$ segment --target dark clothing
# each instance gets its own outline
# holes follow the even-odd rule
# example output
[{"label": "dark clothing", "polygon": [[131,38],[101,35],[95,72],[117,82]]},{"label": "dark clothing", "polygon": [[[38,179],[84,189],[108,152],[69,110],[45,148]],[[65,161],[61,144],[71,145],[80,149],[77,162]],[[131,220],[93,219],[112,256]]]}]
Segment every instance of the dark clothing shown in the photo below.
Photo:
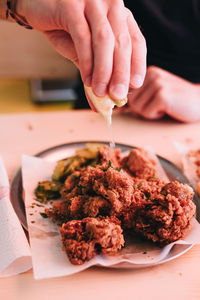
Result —
[{"label": "dark clothing", "polygon": [[125,6],[131,10],[146,39],[148,56],[148,65],[155,65],[189,80],[193,82],[200,82],[200,0],[124,0]]}]

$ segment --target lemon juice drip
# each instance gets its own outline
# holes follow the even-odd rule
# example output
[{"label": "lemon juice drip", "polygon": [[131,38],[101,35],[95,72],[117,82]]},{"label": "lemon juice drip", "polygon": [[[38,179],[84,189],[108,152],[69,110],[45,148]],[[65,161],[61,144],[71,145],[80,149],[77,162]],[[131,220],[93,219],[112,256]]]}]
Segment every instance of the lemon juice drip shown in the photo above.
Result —
[{"label": "lemon juice drip", "polygon": [[112,125],[111,124],[109,125],[108,126],[110,138],[110,143],[109,143],[111,148],[115,148],[115,145],[114,138]]}]

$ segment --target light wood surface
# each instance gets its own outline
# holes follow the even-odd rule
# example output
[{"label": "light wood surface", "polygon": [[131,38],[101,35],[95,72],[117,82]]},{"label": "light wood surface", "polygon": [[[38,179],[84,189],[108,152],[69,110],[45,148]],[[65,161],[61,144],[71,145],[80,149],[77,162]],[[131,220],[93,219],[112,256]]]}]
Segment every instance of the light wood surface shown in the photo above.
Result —
[{"label": "light wood surface", "polygon": [[[34,281],[32,271],[17,276],[0,279],[0,299],[16,300],[75,299],[97,300],[101,299],[134,299],[139,300],[154,299],[187,300],[200,299],[200,247],[198,244],[185,254],[177,259],[162,265],[138,270],[120,270],[97,268],[92,268],[72,276],[38,281]],[[1,143],[0,152],[4,159],[10,180],[20,165],[21,154],[33,154],[52,146],[73,141],[102,140],[109,140],[110,136],[106,126],[100,116],[90,111],[73,111],[58,113],[44,113],[9,115],[0,115],[0,122]],[[180,165],[180,160],[172,145],[173,140],[184,142],[192,146],[200,146],[200,124],[181,124],[170,120],[151,122],[135,119],[128,115],[114,115],[113,121],[114,141],[138,146],[151,145],[157,153]]]},{"label": "light wood surface", "polygon": [[34,30],[28,30],[17,24],[3,21],[0,21],[0,78],[49,78],[58,78],[73,79],[77,77],[77,70],[74,65],[55,51],[45,37],[40,33]]}]

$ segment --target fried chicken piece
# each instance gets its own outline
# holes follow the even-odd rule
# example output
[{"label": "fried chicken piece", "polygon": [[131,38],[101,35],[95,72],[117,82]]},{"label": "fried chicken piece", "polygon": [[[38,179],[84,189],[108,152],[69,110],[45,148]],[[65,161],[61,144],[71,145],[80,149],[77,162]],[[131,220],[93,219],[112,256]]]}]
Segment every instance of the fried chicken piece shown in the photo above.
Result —
[{"label": "fried chicken piece", "polygon": [[87,261],[91,260],[92,258],[101,253],[108,255],[113,255],[117,253],[121,248],[124,244],[124,239],[122,234],[122,230],[120,226],[119,220],[113,217],[109,218],[108,217],[104,218],[86,218],[82,220],[76,220],[70,221],[62,225],[60,229],[61,235],[62,237],[63,249],[67,254],[71,263],[76,265],[80,265]]},{"label": "fried chicken piece", "polygon": [[126,207],[131,204],[131,199],[133,191],[133,183],[129,176],[126,175],[123,171],[119,171],[111,167],[103,167],[97,166],[96,168],[90,167],[83,173],[80,179],[80,183],[83,188],[83,193],[88,193],[94,192],[99,195],[108,200],[111,204],[111,215],[118,213],[122,210],[124,206]]},{"label": "fried chicken piece", "polygon": [[73,219],[80,219],[84,217],[83,214],[82,210],[83,204],[87,198],[88,197],[86,197],[82,195],[77,195],[79,196],[76,196],[67,201],[62,201],[64,200],[57,201],[52,204],[52,208],[50,209],[45,209],[46,214],[55,222],[56,222],[61,225],[63,223]]},{"label": "fried chicken piece", "polygon": [[122,160],[122,164],[124,168],[129,170],[134,176],[138,178],[147,179],[150,177],[158,177],[157,172],[155,166],[156,166],[156,162],[148,156],[148,152],[141,148],[135,148],[137,149],[132,149],[127,157],[126,157]]},{"label": "fried chicken piece", "polygon": [[45,208],[45,212],[49,218],[50,218],[55,222],[61,225],[62,223],[66,222],[69,218],[67,203],[65,201],[59,200],[61,201],[57,201],[52,204],[52,208],[51,209],[47,208]]},{"label": "fried chicken piece", "polygon": [[110,215],[111,205],[107,200],[100,196],[96,196],[92,197],[89,197],[87,201],[84,203],[83,208],[83,212],[85,217],[91,217],[104,216],[108,216]]},{"label": "fried chicken piece", "polygon": [[89,197],[92,195],[97,196],[101,196],[109,202],[111,206],[110,214],[113,215],[120,212],[124,207],[130,206],[133,190],[133,182],[130,176],[121,170],[113,168],[111,164],[110,166],[97,166],[95,167],[89,166],[81,171],[79,179],[75,186],[71,185],[72,189],[69,189],[69,182],[71,182],[71,179],[67,179],[64,184],[60,192],[63,200],[68,201],[72,198],[76,196],[82,195],[86,195]]},{"label": "fried chicken piece", "polygon": [[79,181],[79,178],[81,174],[81,171],[74,171],[66,178],[65,183],[65,189],[70,190],[71,190],[76,186],[78,181]]},{"label": "fried chicken piece", "polygon": [[132,196],[132,200],[130,207],[125,208],[122,214],[122,216],[123,224],[124,228],[132,228],[133,218],[134,213],[136,210],[146,206],[150,201],[154,201],[161,192],[166,183],[156,178],[150,178],[149,180],[143,179],[134,178],[133,182],[134,190]]},{"label": "fried chicken piece", "polygon": [[80,190],[80,186],[78,184],[80,179],[81,171],[75,171],[70,175],[69,175],[65,181],[63,186],[62,187],[60,191],[61,196],[63,200],[70,200],[72,198],[81,194]]},{"label": "fried chicken piece", "polygon": [[193,199],[194,195],[193,189],[189,186],[187,184],[183,184],[177,181],[174,181],[169,183],[162,187],[161,194],[167,195],[168,194],[172,194],[170,195],[174,196],[179,199],[179,203],[180,202],[182,206],[187,205]]},{"label": "fried chicken piece", "polygon": [[137,204],[133,203],[132,208],[132,212],[126,213],[124,217],[124,223],[130,228],[131,226],[134,231],[139,233],[142,236],[153,241],[162,244],[167,244],[175,241],[184,237],[187,233],[191,227],[191,221],[196,209],[195,205],[192,201],[194,194],[193,190],[186,184],[182,184],[176,181],[174,181],[164,186],[161,191],[155,199],[143,199],[139,202]]},{"label": "fried chicken piece", "polygon": [[45,209],[46,214],[55,222],[61,225],[61,224],[73,219],[82,219],[85,217],[91,217],[106,216],[110,215],[111,205],[107,200],[100,196],[89,196],[79,195],[70,199],[58,201],[54,202],[51,209]]},{"label": "fried chicken piece", "polygon": [[108,199],[112,206],[112,212],[113,214],[117,214],[121,211],[126,207],[130,206],[132,197],[132,194],[134,189],[132,180],[122,171],[117,171],[112,168],[110,168],[105,172],[105,176],[103,181],[97,181],[94,183],[94,187],[93,187],[96,193],[100,194],[104,197]]},{"label": "fried chicken piece", "polygon": [[117,148],[112,148],[108,146],[105,145],[105,146],[99,148],[100,164],[103,165],[109,165],[109,160],[114,168],[115,168],[120,166],[120,162],[121,158],[120,157],[121,153],[121,149]]},{"label": "fried chicken piece", "polygon": [[136,206],[138,202],[142,201],[142,199],[155,199],[156,196],[161,192],[163,188],[166,184],[165,182],[159,179],[154,177],[149,177],[151,178],[147,180],[145,179],[134,178],[133,180],[134,190],[133,194],[133,198],[136,203],[135,202]]},{"label": "fried chicken piece", "polygon": [[81,188],[81,192],[84,194],[94,194],[94,188],[93,188],[95,180],[96,181],[101,180],[103,179],[105,175],[104,172],[105,172],[103,167],[97,166],[95,167],[89,166],[84,170],[82,171],[79,183],[79,185]]}]

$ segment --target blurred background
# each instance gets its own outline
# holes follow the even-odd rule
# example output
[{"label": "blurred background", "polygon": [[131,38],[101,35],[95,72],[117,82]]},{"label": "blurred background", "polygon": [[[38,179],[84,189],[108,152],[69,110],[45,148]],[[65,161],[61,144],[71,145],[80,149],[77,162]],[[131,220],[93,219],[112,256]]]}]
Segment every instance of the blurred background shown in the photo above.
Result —
[{"label": "blurred background", "polygon": [[83,89],[78,70],[72,63],[60,55],[52,48],[50,44],[42,34],[33,30],[27,30],[17,24],[3,21],[0,21],[0,35],[1,39],[0,48],[0,113],[30,112],[39,111],[62,110],[87,107],[87,103],[83,95]]}]

